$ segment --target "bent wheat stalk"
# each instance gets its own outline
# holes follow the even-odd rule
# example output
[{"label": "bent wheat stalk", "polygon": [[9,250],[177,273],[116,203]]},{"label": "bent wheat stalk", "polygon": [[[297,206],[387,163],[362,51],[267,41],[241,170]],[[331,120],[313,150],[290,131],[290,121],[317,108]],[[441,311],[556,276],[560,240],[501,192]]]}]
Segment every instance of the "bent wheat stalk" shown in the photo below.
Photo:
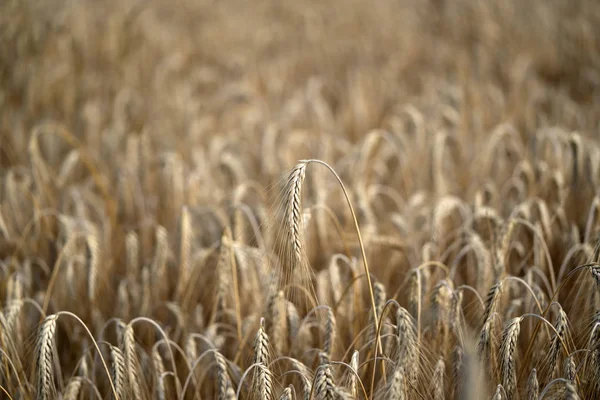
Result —
[{"label": "bent wheat stalk", "polygon": [[[351,214],[360,248],[366,278],[368,285],[375,331],[379,331],[379,321],[371,276],[366,255],[366,253],[356,214],[348,193],[340,177],[330,165],[323,161],[316,159],[306,159],[299,162],[290,174],[288,188],[286,191],[286,206],[287,220],[289,227],[292,246],[296,264],[302,262],[301,223],[301,189],[307,166],[312,163],[320,164],[325,167],[334,175],[342,190]],[[375,360],[377,357],[377,351],[382,352],[381,340],[378,336],[375,345]],[[373,370],[373,381],[371,389],[371,397],[373,392],[375,369]]]}]

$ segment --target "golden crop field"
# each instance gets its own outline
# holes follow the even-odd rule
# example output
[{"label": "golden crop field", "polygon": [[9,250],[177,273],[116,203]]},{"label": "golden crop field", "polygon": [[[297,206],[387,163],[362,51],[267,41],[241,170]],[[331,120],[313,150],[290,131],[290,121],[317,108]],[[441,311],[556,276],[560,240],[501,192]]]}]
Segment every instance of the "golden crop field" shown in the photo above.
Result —
[{"label": "golden crop field", "polygon": [[0,5],[0,399],[330,400],[337,399],[529,400],[600,398],[600,3],[590,0],[294,0],[1,0]]}]

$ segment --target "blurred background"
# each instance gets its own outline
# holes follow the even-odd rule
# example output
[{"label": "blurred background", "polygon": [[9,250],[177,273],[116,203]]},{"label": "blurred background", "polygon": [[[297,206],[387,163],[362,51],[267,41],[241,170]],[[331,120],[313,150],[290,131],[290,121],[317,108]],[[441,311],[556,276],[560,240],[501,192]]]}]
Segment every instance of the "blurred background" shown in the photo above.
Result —
[{"label": "blurred background", "polygon": [[282,130],[306,129],[315,135],[327,131],[355,142],[370,129],[389,126],[391,116],[407,104],[435,108],[450,105],[459,121],[453,128],[467,135],[472,130],[483,132],[502,122],[513,122],[523,133],[554,124],[588,133],[597,132],[600,106],[600,7],[594,0],[502,0],[492,1],[462,0],[289,1],[121,0],[43,1],[5,0],[0,6],[0,165],[6,167],[22,161],[32,127],[46,120],[56,121],[93,145],[94,151],[108,155],[118,153],[127,135],[146,132],[159,147],[176,149],[187,158],[191,144],[205,145],[214,135],[230,135],[244,141],[274,122]]}]

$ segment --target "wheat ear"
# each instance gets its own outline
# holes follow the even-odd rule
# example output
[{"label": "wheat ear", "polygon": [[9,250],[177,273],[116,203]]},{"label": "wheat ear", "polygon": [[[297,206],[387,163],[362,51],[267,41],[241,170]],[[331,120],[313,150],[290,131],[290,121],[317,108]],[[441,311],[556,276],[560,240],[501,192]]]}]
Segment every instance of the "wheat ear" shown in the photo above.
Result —
[{"label": "wheat ear", "polygon": [[527,399],[530,400],[538,400],[539,392],[539,383],[537,377],[537,371],[534,367],[531,372],[527,382],[526,389]]},{"label": "wheat ear", "polygon": [[434,400],[445,400],[444,389],[444,383],[445,367],[444,360],[440,358],[436,364],[434,371],[433,378],[431,384],[431,398]]},{"label": "wheat ear", "polygon": [[290,385],[283,390],[279,398],[279,400],[293,400],[293,393],[292,388],[294,387]]},{"label": "wheat ear", "polygon": [[408,399],[407,394],[407,389],[405,375],[403,367],[396,367],[392,376],[392,378],[389,384],[389,388],[385,397],[390,400],[404,400]]},{"label": "wheat ear", "polygon": [[303,264],[303,257],[302,234],[303,233],[302,222],[301,191],[306,172],[307,162],[301,161],[292,169],[289,175],[285,190],[285,204],[284,204],[286,216],[285,218],[288,229],[288,237],[292,252],[293,257],[291,269],[292,273]]},{"label": "wheat ear", "polygon": [[83,383],[84,377],[76,376],[70,379],[65,389],[63,396],[63,400],[78,400],[79,396]]},{"label": "wheat ear", "polygon": [[552,338],[549,351],[548,350],[549,364],[549,376],[551,377],[556,366],[557,361],[559,353],[561,349],[562,342],[564,341],[567,327],[567,316],[563,309],[560,307],[558,318],[555,327],[557,334],[555,333]]},{"label": "wheat ear", "polygon": [[502,385],[499,384],[496,389],[496,391],[492,399],[493,400],[502,400],[503,398],[502,394],[503,390],[503,389]]},{"label": "wheat ear", "polygon": [[501,357],[502,384],[506,392],[508,400],[512,399],[512,397],[516,389],[517,385],[516,364],[515,355],[522,317],[518,317],[512,319],[507,325],[502,334],[502,341],[500,353]]},{"label": "wheat ear", "polygon": [[270,400],[274,398],[272,378],[271,373],[268,367],[270,362],[269,349],[269,340],[264,328],[264,319],[261,317],[260,325],[255,338],[254,345],[254,353],[253,364],[259,364],[263,368],[258,368],[253,383],[253,392],[261,393],[262,395],[261,399]]},{"label": "wheat ear", "polygon": [[136,399],[142,399],[142,392],[140,384],[139,369],[139,365],[136,350],[136,345],[133,327],[129,323],[125,329],[123,335],[123,341],[124,347],[123,351],[125,358],[125,363],[131,392]]},{"label": "wheat ear", "polygon": [[323,347],[323,351],[328,358],[331,358],[335,341],[336,335],[336,320],[334,312],[331,307],[327,307],[327,317],[325,329],[325,337]]},{"label": "wheat ear", "polygon": [[218,400],[228,400],[231,387],[231,382],[227,370],[227,362],[224,356],[220,352],[216,351],[214,353],[215,359],[217,366],[217,373],[218,377],[217,381],[218,385]]},{"label": "wheat ear", "polygon": [[115,346],[110,346],[110,353],[112,361],[113,368],[112,369],[112,376],[115,387],[117,394],[120,399],[126,399],[126,369],[125,360],[124,356],[122,352],[119,348]]},{"label": "wheat ear", "polygon": [[315,377],[313,388],[315,395],[316,399],[323,400],[335,400],[335,395],[333,377],[329,363],[319,366],[317,373]]},{"label": "wheat ear", "polygon": [[166,400],[166,390],[164,382],[164,376],[165,370],[164,365],[159,349],[157,345],[154,345],[152,351],[152,363],[154,368],[154,372],[156,380],[155,390],[157,399],[162,400]]},{"label": "wheat ear", "polygon": [[53,399],[54,386],[53,354],[54,348],[54,337],[56,330],[58,315],[51,315],[46,317],[40,328],[37,345],[37,392],[38,400]]}]

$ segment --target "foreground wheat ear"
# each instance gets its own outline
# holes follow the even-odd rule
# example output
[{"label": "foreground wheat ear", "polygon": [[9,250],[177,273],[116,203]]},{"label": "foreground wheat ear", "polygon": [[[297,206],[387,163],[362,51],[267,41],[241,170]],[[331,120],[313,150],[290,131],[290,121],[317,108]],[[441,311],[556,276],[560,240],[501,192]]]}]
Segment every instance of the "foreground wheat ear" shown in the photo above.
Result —
[{"label": "foreground wheat ear", "polygon": [[372,283],[363,241],[355,212],[348,193],[340,177],[330,165],[323,161],[316,159],[299,160],[299,162],[289,173],[285,186],[284,193],[284,220],[286,232],[286,240],[283,244],[291,246],[291,249],[283,252],[283,255],[290,264],[290,271],[282,271],[284,275],[291,275],[296,269],[305,265],[305,259],[302,239],[302,215],[301,194],[302,184],[305,178],[307,166],[312,163],[321,165],[325,167],[334,175],[342,190],[352,216],[359,245],[365,273],[368,284],[371,302],[375,323],[375,329],[378,330],[378,319]]},{"label": "foreground wheat ear", "polygon": [[[321,165],[325,167],[334,175],[342,190],[351,214],[360,248],[364,269],[365,276],[367,280],[372,309],[375,332],[379,332],[379,321],[371,277],[363,241],[354,208],[352,204],[348,193],[340,177],[330,165],[323,161],[316,159],[308,159],[306,160],[300,160],[296,166],[290,171],[284,190],[284,220],[286,228],[286,239],[283,245],[292,246],[290,250],[284,251],[283,256],[292,259],[285,261],[290,261],[291,267],[291,271],[283,271],[283,275],[291,276],[294,272],[294,268],[302,267],[306,265],[302,241],[302,218],[301,191],[308,165],[312,163]],[[375,344],[375,360],[377,356],[377,352],[382,350],[381,342],[378,335]]]},{"label": "foreground wheat ear", "polygon": [[73,313],[66,311],[61,311],[57,313],[47,316],[43,321],[39,329],[37,341],[36,353],[37,361],[37,399],[50,399],[55,398],[53,377],[54,375],[54,363],[52,358],[54,353],[54,338],[59,316],[68,316],[76,320],[83,328],[91,340],[102,364],[103,368],[107,375],[109,384],[113,395],[116,400],[123,400],[118,396],[112,375],[109,371],[107,364],[101,352],[97,342],[83,321]]}]

